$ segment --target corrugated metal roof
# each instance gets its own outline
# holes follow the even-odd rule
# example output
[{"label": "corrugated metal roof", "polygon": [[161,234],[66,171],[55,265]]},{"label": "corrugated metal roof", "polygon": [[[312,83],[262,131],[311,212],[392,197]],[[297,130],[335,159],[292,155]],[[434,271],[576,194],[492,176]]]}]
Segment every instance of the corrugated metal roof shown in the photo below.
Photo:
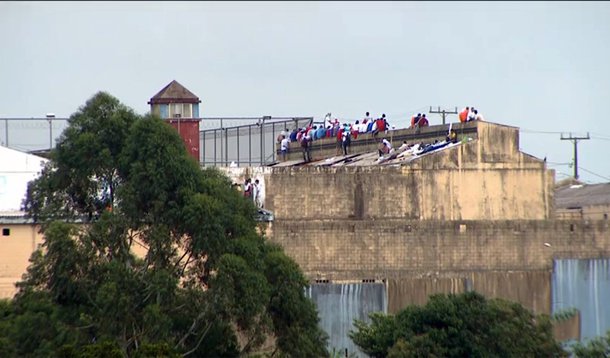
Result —
[{"label": "corrugated metal roof", "polygon": [[156,94],[153,96],[149,102],[149,104],[156,104],[163,103],[161,104],[172,103],[201,103],[200,99],[194,94],[179,83],[175,80],[173,80]]},{"label": "corrugated metal roof", "polygon": [[26,213],[23,211],[0,211],[0,225],[5,224],[5,225],[12,224],[29,224],[33,223],[33,219],[26,217]]},{"label": "corrugated metal roof", "polygon": [[566,186],[556,189],[555,194],[555,208],[571,208],[601,205],[610,205],[610,183],[601,183],[603,184],[579,185],[572,185]]}]

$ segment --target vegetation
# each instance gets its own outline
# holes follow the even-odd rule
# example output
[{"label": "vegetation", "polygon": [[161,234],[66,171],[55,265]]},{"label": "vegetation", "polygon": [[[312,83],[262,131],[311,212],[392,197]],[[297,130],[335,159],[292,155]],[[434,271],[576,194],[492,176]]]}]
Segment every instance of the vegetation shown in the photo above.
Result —
[{"label": "vegetation", "polygon": [[371,314],[371,324],[360,321],[355,321],[355,330],[349,333],[352,340],[366,353],[374,357],[390,357],[394,358],[417,357],[550,357],[567,356],[559,344],[553,339],[550,318],[544,315],[535,316],[519,304],[499,299],[489,300],[474,291],[462,294],[433,295],[425,306],[410,306],[393,316],[379,313]]},{"label": "vegetation", "polygon": [[[0,302],[0,356],[121,357],[177,356],[226,357],[263,353],[273,356],[314,357],[328,356],[325,334],[319,328],[316,307],[303,293],[307,283],[299,267],[277,246],[269,244],[256,230],[254,205],[233,189],[228,178],[215,169],[202,169],[187,153],[177,132],[161,120],[151,115],[139,116],[109,94],[97,93],[69,118],[69,122],[40,177],[29,185],[23,209],[41,223],[45,236],[43,247],[33,253],[28,271],[18,285],[19,291],[13,300]],[[132,247],[144,247],[145,255],[135,256]]]},{"label": "vegetation", "polygon": [[574,344],[571,348],[574,356],[581,358],[603,358],[610,357],[610,331],[607,331],[605,336],[599,337],[589,340],[585,342],[578,342]]}]

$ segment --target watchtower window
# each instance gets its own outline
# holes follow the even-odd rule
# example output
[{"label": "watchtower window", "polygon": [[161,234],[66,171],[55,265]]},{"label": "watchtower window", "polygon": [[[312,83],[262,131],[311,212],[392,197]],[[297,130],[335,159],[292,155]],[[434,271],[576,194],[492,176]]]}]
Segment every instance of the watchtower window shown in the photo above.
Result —
[{"label": "watchtower window", "polygon": [[192,116],[192,104],[188,103],[172,103],[169,107],[169,116],[172,118],[191,118]]}]

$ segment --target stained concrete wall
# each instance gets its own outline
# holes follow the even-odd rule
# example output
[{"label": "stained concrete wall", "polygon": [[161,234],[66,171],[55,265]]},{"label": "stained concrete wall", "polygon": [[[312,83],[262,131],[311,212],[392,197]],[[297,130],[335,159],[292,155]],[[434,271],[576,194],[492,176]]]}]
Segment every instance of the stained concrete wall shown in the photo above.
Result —
[{"label": "stained concrete wall", "polygon": [[403,278],[388,280],[388,311],[393,314],[413,304],[422,305],[428,302],[430,295],[441,293],[452,293],[456,294],[474,290],[490,298],[501,298],[517,302],[536,313],[551,314],[550,283],[551,272],[546,270],[539,271],[494,271],[460,272],[451,273],[454,277]]},{"label": "stained concrete wall", "polygon": [[271,168],[270,174],[266,175],[266,207],[273,211],[278,220],[288,220],[298,217],[303,220],[316,219],[340,220],[347,219],[369,219],[402,218],[410,220],[518,220],[547,219],[552,217],[553,171],[545,168],[544,162],[518,151],[518,132],[516,128],[481,122],[477,123],[478,139],[464,144],[426,155],[400,167],[382,166],[350,167],[291,167]]},{"label": "stained concrete wall", "polygon": [[382,279],[387,278],[441,276],[447,273],[479,271],[509,271],[552,270],[554,258],[587,258],[610,257],[610,234],[607,221],[532,220],[508,221],[410,221],[398,219],[379,220],[278,220],[274,223],[271,240],[283,246],[287,254],[293,258],[311,279]]}]

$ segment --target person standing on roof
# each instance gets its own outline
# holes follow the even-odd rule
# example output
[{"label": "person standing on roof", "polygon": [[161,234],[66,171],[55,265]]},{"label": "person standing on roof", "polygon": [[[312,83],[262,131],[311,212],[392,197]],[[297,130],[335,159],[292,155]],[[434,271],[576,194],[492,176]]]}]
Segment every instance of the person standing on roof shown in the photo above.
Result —
[{"label": "person standing on roof", "polygon": [[351,131],[348,126],[347,128],[343,130],[342,137],[342,143],[343,155],[347,156],[348,154],[348,148],[351,144]]},{"label": "person standing on roof", "polygon": [[468,116],[470,111],[470,108],[468,107],[466,107],[458,114],[460,122],[464,123],[465,122],[468,120]]},{"label": "person standing on roof", "polygon": [[282,161],[286,161],[287,154],[289,143],[289,139],[284,136],[280,143],[280,149],[281,153]]},{"label": "person standing on roof", "polygon": [[303,157],[305,162],[310,162],[311,160],[311,151],[310,153],[311,141],[312,141],[311,137],[308,133],[304,133],[306,134],[301,138],[301,145],[303,153]]},{"label": "person standing on roof", "polygon": [[384,115],[383,113],[382,118],[384,122],[384,130],[386,134],[390,128],[390,126],[389,121],[388,123],[385,113]]}]

